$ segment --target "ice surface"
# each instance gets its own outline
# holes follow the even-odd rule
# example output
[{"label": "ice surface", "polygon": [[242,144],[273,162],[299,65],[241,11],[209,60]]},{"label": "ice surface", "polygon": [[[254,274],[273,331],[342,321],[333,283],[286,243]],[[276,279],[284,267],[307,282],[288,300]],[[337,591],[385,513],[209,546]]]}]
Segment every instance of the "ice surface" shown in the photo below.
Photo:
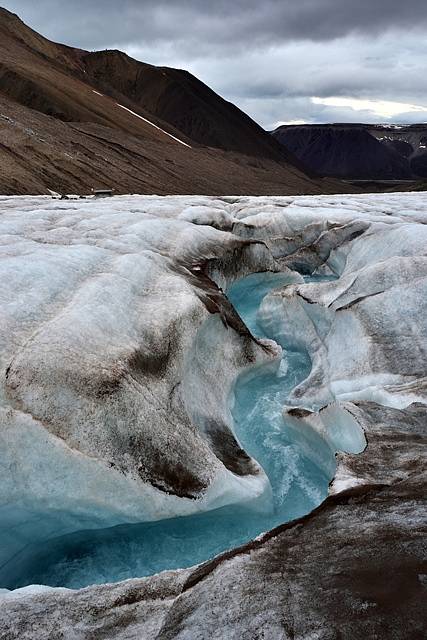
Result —
[{"label": "ice surface", "polygon": [[[31,576],[58,584],[80,585],[196,562],[277,523],[308,511],[326,495],[335,467],[334,453],[338,450],[356,453],[364,448],[363,434],[350,405],[353,400],[366,399],[397,407],[425,401],[426,353],[426,194],[284,198],[237,198],[122,196],[103,201],[85,200],[60,201],[42,197],[0,197],[0,460],[1,584],[26,583]],[[209,276],[226,290],[253,334],[264,339],[257,344],[247,336]],[[197,530],[216,531],[207,548],[200,545]],[[150,563],[150,553],[156,545],[163,564]],[[252,275],[236,284],[238,276],[270,269],[273,273]],[[266,348],[266,339],[274,339],[284,350]],[[341,481],[344,488],[358,483],[355,477]]]},{"label": "ice surface", "polygon": [[[264,531],[311,511],[327,496],[329,483],[335,470],[334,452],[339,449],[339,437],[328,440],[308,426],[303,434],[295,430],[282,419],[282,409],[290,390],[310,372],[310,362],[305,353],[283,351],[282,359],[286,366],[266,364],[241,375],[234,390],[233,413],[236,434],[242,447],[261,464],[271,483],[273,503],[260,508],[240,506],[227,507],[202,515],[178,518],[149,524],[129,525],[93,531],[82,531],[52,540],[47,544],[30,545],[16,560],[9,570],[11,577],[6,583],[11,589],[30,583],[77,588],[90,584],[107,582],[147,575],[168,569],[190,566],[252,539]],[[229,294],[240,314],[249,325],[256,336],[262,333],[254,320],[261,300],[269,291],[289,280],[289,275],[266,273],[248,277],[234,284]],[[209,356],[209,335],[203,337],[204,359]]]}]

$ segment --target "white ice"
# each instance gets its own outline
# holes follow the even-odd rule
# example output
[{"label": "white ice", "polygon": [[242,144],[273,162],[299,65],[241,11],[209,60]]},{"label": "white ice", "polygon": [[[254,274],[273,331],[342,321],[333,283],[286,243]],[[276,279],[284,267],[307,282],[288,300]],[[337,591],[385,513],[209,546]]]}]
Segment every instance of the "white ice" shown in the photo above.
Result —
[{"label": "white ice", "polygon": [[[193,286],[187,265],[199,266],[208,259],[224,260],[244,237],[266,242],[279,265],[286,266],[286,251],[297,250],[312,233],[323,233],[323,243],[329,243],[331,227],[364,223],[367,229],[357,238],[337,243],[320,267],[341,276],[337,281],[318,284],[292,284],[264,299],[259,318],[267,325],[279,308],[284,341],[306,347],[313,364],[311,375],[294,391],[293,405],[316,409],[338,401],[365,399],[401,407],[415,401],[425,402],[427,267],[427,194],[407,194],[239,198],[119,196],[106,200],[59,201],[48,197],[0,197],[0,518],[7,525],[9,544],[22,549],[37,525],[41,536],[45,528],[61,533],[85,526],[102,526],[182,515],[249,500],[258,501],[268,494],[269,484],[263,473],[238,477],[221,462],[192,418],[214,414],[218,422],[233,428],[226,402],[234,380],[244,365],[242,341],[220,321],[214,322]],[[127,442],[140,436],[171,463],[184,463],[205,488],[196,499],[163,492],[142,477]],[[139,378],[129,367],[129,362],[156,362],[161,355],[168,363],[164,375]],[[212,322],[211,340],[223,346],[209,364],[196,337]],[[240,266],[247,272],[271,269],[274,259],[256,244],[258,262]],[[330,440],[344,436],[334,432],[330,422],[319,426]],[[40,522],[40,513],[48,506],[51,522]],[[254,351],[256,363],[262,362],[262,348]],[[117,443],[127,444],[118,458]],[[358,448],[350,438],[349,451]]]}]

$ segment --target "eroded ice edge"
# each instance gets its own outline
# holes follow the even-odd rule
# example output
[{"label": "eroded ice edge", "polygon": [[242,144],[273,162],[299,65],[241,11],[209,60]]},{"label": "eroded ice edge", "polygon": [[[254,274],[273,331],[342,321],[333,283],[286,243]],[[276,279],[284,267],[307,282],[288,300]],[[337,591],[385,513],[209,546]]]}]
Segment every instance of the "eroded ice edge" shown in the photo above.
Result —
[{"label": "eroded ice edge", "polygon": [[[366,443],[351,400],[368,399],[400,408],[423,398],[417,359],[425,355],[425,324],[422,307],[425,288],[425,198],[424,194],[386,196],[228,199],[119,197],[106,202],[56,203],[44,198],[0,198],[2,245],[2,367],[5,379],[2,391],[2,450],[1,587],[14,588],[33,583],[75,588],[193,565],[255,537],[263,531],[308,513],[325,498],[336,469],[335,452],[360,453]],[[157,465],[160,457],[176,467],[177,472],[192,479],[185,491]],[[244,333],[219,290],[212,290],[212,281],[223,288],[259,345]],[[337,491],[360,482],[340,472],[331,489]],[[410,343],[402,326],[401,309],[416,338]],[[148,441],[151,464],[141,463]]]}]

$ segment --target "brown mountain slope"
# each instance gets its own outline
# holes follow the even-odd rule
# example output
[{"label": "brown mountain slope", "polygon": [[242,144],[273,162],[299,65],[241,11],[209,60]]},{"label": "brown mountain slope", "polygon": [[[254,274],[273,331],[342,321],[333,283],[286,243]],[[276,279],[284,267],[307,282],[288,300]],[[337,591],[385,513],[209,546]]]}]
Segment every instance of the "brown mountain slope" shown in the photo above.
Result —
[{"label": "brown mountain slope", "polygon": [[120,51],[102,51],[82,55],[82,62],[91,82],[104,92],[115,97],[124,96],[141,107],[147,112],[165,121],[199,144],[275,160],[279,162],[289,162],[299,165],[297,159],[250,118],[234,105],[226,101],[207,86],[187,71],[165,67],[157,67],[136,61]]},{"label": "brown mountain slope", "polygon": [[[64,121],[89,122],[115,127],[136,135],[148,135],[162,140],[165,136],[143,121],[117,106],[116,102],[99,95],[85,80],[80,58],[85,52],[53,43],[40,36],[21,22],[18,17],[4,10],[0,10],[0,93],[26,106]],[[157,123],[150,115],[139,109],[141,115]]]},{"label": "brown mountain slope", "polygon": [[[31,54],[37,53],[61,70],[74,73],[76,77],[123,103],[129,101],[138,108],[172,126],[199,144],[280,161],[299,162],[293,156],[248,116],[234,105],[226,101],[198,79],[186,71],[164,67],[158,67],[137,61],[119,51],[103,51],[90,53],[50,42],[23,24],[17,16],[0,9],[0,32],[2,39],[0,50],[5,54],[9,51],[9,63],[18,43],[27,50],[25,58],[29,63]],[[71,115],[75,119],[76,111],[64,105],[63,113],[54,114],[67,120]]]},{"label": "brown mountain slope", "polygon": [[315,193],[329,193],[343,191],[341,184],[323,180],[313,181],[291,168],[287,169],[271,160],[257,161],[252,158],[226,152],[201,148],[193,149],[171,142],[133,135],[112,127],[91,123],[67,123],[25,107],[0,96],[0,194],[29,194],[48,193],[49,189],[65,193],[86,194],[93,188],[115,188],[117,193],[196,194],[212,194],[233,195],[241,193],[252,195]]},{"label": "brown mountain slope", "polygon": [[[101,60],[101,69],[106,73],[102,56],[52,43],[30,29],[15,15],[0,9],[0,193],[46,193],[48,189],[86,194],[91,187],[114,187],[117,192],[160,193],[231,193],[264,194],[340,192],[349,189],[337,182],[311,179],[282,155],[275,157],[274,146],[269,158],[269,147],[263,152],[265,138],[272,139],[235,107],[236,122],[229,124],[226,113],[222,121],[216,117],[214,129],[223,127],[222,144],[235,129],[253,134],[236,134],[236,140],[246,138],[252,156],[203,146],[141,106],[141,82],[134,102],[129,87],[107,88],[111,96],[103,95],[93,61]],[[112,65],[111,75],[116,85],[122,74],[124,84],[129,83],[130,75],[123,72],[123,63],[119,61],[114,72],[114,60],[121,59],[133,69],[154,69],[149,96],[155,95],[155,74],[159,85],[158,94],[165,95],[161,81],[163,71],[136,62],[126,56],[115,54],[104,56]],[[190,97],[185,100],[181,89],[176,113],[196,115],[198,102]],[[221,104],[228,105],[206,87],[203,94],[213,97]],[[200,109],[205,126],[209,125],[209,113]],[[189,129],[195,140],[201,134]]]}]

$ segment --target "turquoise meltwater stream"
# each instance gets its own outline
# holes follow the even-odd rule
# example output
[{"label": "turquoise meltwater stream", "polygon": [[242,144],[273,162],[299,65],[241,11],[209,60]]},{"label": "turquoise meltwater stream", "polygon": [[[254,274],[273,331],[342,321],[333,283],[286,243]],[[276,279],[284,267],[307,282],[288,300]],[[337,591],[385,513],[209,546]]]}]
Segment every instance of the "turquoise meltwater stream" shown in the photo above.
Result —
[{"label": "turquoise meltwater stream", "polygon": [[[233,412],[236,436],[245,450],[262,465],[271,483],[274,505],[270,513],[260,512],[243,505],[224,508],[198,515],[135,525],[123,525],[101,530],[81,531],[35,545],[9,565],[7,578],[0,586],[11,589],[30,584],[41,584],[74,588],[154,574],[162,570],[186,567],[202,562],[225,550],[235,547],[280,524],[308,513],[325,499],[335,468],[334,452],[320,436],[315,433],[302,435],[287,426],[282,414],[282,409],[291,390],[309,374],[311,365],[307,352],[287,350],[287,344],[282,344],[283,356],[278,372],[272,372],[269,366],[261,367],[241,375],[236,382]],[[257,320],[257,311],[266,294],[289,281],[283,274],[264,273],[250,276],[235,283],[228,292],[229,298],[254,335],[274,339],[274,335],[266,335]]]}]

